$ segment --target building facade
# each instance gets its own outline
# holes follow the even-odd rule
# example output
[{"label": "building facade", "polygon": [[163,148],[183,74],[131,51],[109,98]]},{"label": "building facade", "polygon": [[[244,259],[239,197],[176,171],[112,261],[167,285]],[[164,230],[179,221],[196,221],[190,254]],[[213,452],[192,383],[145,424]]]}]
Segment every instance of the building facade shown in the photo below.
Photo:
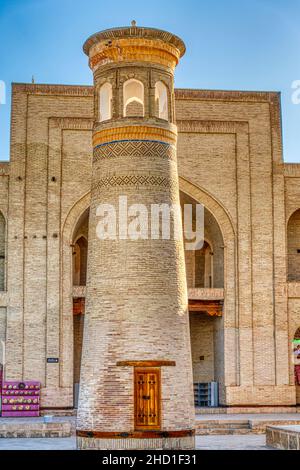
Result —
[{"label": "building facade", "polygon": [[[204,204],[204,246],[197,251],[185,251],[185,266],[189,308],[190,340],[194,384],[218,382],[218,402],[221,407],[292,407],[300,403],[300,388],[296,383],[292,344],[300,324],[300,164],[283,163],[282,149],[280,95],[274,92],[254,92],[171,89],[167,111],[178,127],[177,164],[181,204]],[[102,82],[96,86],[17,84],[12,85],[11,140],[10,161],[0,164],[0,336],[5,380],[39,380],[42,385],[42,407],[46,409],[69,409],[77,406],[81,364],[87,275],[91,260],[87,261],[90,241],[89,226],[92,180],[94,116],[108,117],[98,98]],[[120,103],[128,102],[128,119],[150,117],[162,112],[158,119],[165,119],[164,110],[152,106],[160,92],[155,83],[162,80],[142,67],[137,78],[135,65],[131,65],[122,78],[117,74],[110,74],[111,90],[101,90],[114,104],[111,113],[124,113]],[[143,84],[141,93],[134,88],[139,100],[130,100],[130,88],[124,87],[125,80],[137,80]],[[139,262],[143,267],[140,272],[147,274],[149,253],[139,248]],[[115,297],[122,296],[122,285],[114,285]],[[146,283],[142,283],[144,308],[147,304]],[[141,300],[137,285],[132,285],[132,295]],[[168,280],[165,289],[172,289]]]}]

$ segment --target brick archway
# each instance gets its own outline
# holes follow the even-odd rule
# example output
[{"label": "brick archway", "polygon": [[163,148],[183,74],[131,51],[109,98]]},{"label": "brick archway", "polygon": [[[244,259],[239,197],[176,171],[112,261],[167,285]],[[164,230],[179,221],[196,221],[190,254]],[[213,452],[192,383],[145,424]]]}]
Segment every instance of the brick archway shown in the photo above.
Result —
[{"label": "brick archway", "polygon": [[[224,383],[229,382],[231,385],[238,384],[238,339],[235,333],[236,323],[236,288],[235,284],[236,274],[236,257],[235,234],[232,221],[229,215],[223,206],[212,195],[179,176],[180,191],[191,197],[197,202],[203,204],[215,218],[221,230],[224,242],[224,287],[226,298],[224,309],[224,319],[235,327],[225,330],[224,343],[230,343],[230,347],[224,349],[230,351],[230,358],[224,357],[224,363],[230,361],[231,367],[226,373],[226,382],[224,377]],[[82,215],[90,206],[90,192],[84,195],[71,209],[68,214],[64,223],[62,233],[62,258],[61,281],[61,335],[60,346],[61,350],[60,381],[62,387],[69,389],[71,397],[73,393],[73,319],[72,310],[73,306],[72,301],[72,251],[71,247],[75,228]],[[232,348],[233,344],[236,352],[234,356],[232,354]]]},{"label": "brick archway", "polygon": [[73,304],[72,293],[73,289],[72,274],[72,245],[75,228],[82,215],[90,207],[90,192],[88,192],[78,201],[73,206],[70,210],[65,220],[62,231],[61,273],[60,286],[61,284],[61,297],[60,348],[60,355],[61,359],[60,368],[60,381],[61,387],[68,389],[68,406],[73,406]]},{"label": "brick archway", "polygon": [[237,257],[236,236],[233,223],[228,213],[219,201],[206,191],[183,178],[179,177],[180,192],[181,191],[191,197],[197,202],[203,204],[206,208],[214,217],[220,228],[224,242],[224,294],[225,298],[224,307],[224,361],[223,365],[224,381],[224,388],[220,392],[220,398],[223,403],[226,403],[225,388],[226,385],[239,385],[239,356],[238,317],[238,304],[236,301],[238,295],[236,283],[237,273]]}]

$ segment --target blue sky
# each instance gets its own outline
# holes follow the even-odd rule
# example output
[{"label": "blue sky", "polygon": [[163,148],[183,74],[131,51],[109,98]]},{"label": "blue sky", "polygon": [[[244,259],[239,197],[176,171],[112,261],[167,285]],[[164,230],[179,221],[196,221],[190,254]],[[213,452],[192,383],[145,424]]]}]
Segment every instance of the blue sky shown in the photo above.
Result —
[{"label": "blue sky", "polygon": [[82,45],[86,38],[94,32],[116,26],[129,25],[134,18],[138,25],[167,29],[183,38],[188,49],[176,72],[176,87],[188,88],[236,90],[264,90],[281,91],[284,140],[284,161],[300,162],[300,106],[292,103],[292,82],[300,79],[300,0],[147,0],[109,0],[0,0],[0,79],[6,83],[7,95],[6,105],[0,105],[0,160],[7,160],[9,156],[10,82],[30,82],[33,74],[37,83],[92,84],[92,76],[87,64],[87,59],[82,51]]}]

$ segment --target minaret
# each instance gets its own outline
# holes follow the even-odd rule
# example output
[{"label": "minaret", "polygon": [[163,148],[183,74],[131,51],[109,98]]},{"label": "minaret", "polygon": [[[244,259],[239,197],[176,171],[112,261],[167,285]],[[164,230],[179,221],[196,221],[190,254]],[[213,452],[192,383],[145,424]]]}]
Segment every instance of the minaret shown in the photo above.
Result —
[{"label": "minaret", "polygon": [[[183,241],[171,235],[169,239],[144,224],[142,237],[133,237],[124,220],[128,209],[128,223],[134,222],[132,204],[143,204],[150,213],[153,204],[179,205],[179,188],[176,155],[177,132],[174,109],[174,69],[185,50],[185,45],[177,36],[162,30],[139,27],[133,21],[131,26],[110,29],[94,34],[84,43],[84,51],[89,57],[89,64],[94,76],[95,102],[95,119],[93,131],[93,155],[86,306],[77,427],[77,445],[79,449],[194,449],[194,411],[187,293]],[[103,239],[103,227],[104,213],[113,226],[116,219],[117,234]],[[116,217],[108,216],[109,208],[115,208]]]}]

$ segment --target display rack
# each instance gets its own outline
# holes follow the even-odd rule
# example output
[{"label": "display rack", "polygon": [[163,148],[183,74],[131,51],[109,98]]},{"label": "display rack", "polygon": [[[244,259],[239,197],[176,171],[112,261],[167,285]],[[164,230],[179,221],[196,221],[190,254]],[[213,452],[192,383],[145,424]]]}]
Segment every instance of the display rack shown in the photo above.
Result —
[{"label": "display rack", "polygon": [[40,382],[32,381],[16,382],[18,381],[5,381],[2,386],[2,409],[1,413],[2,417],[37,417],[40,413]]}]

